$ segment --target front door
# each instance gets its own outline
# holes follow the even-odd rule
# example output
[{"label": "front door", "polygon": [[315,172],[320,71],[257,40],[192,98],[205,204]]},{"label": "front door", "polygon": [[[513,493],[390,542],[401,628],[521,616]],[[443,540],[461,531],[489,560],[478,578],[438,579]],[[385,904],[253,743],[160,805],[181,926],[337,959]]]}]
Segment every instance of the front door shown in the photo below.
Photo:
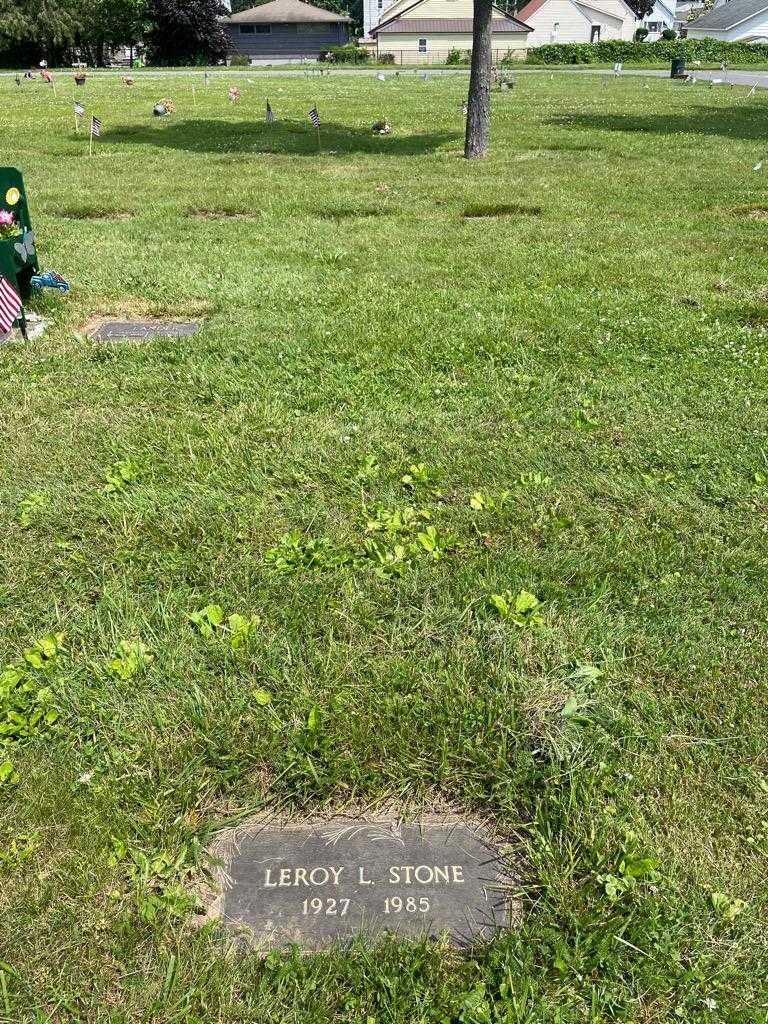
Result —
[{"label": "front door", "polygon": [[591,25],[591,33],[590,42],[595,43],[600,41],[601,25]]}]

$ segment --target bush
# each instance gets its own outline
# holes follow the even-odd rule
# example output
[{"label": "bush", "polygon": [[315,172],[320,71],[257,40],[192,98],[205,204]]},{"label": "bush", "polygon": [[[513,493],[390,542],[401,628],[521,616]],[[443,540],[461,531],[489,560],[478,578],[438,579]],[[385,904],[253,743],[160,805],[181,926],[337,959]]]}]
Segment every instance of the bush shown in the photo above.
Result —
[{"label": "bush", "polygon": [[672,58],[681,58],[689,62],[699,60],[703,63],[719,64],[724,61],[732,66],[749,65],[768,62],[768,44],[728,42],[708,38],[702,39],[685,38],[672,40],[662,39],[648,43],[613,40],[595,43],[548,44],[528,50],[527,63],[557,65],[604,64],[611,65],[617,62],[628,64],[669,63]]},{"label": "bush", "polygon": [[449,51],[446,61],[446,64],[451,65],[459,65],[464,63],[465,59],[460,50],[454,48]]},{"label": "bush", "polygon": [[649,34],[649,30],[644,27],[638,27],[634,33],[634,37],[635,41],[640,42],[644,41]]},{"label": "bush", "polygon": [[349,43],[342,46],[335,46],[321,52],[318,58],[324,62],[343,64],[355,64],[367,62],[370,58],[370,54],[368,50],[360,48],[353,43]]},{"label": "bush", "polygon": [[391,53],[384,53],[378,55],[378,63],[385,65],[395,65],[395,55]]},{"label": "bush", "polygon": [[663,40],[671,41],[677,38],[677,32],[673,29],[667,28],[662,31],[661,36]]},{"label": "bush", "polygon": [[244,55],[240,54],[235,54],[230,60],[230,66],[237,67],[250,66],[250,61],[248,57]]}]

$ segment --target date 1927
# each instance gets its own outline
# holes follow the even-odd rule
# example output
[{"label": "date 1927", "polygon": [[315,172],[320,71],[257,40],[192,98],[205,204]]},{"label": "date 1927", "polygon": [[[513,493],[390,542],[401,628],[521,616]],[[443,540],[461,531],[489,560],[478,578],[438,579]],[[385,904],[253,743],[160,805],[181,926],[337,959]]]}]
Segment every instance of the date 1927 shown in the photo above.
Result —
[{"label": "date 1927", "polygon": [[[322,898],[304,899],[302,906],[302,916],[318,915],[346,917],[350,903],[349,899]],[[415,913],[427,913],[430,909],[430,901],[428,897],[418,897],[409,896],[405,898],[393,896],[384,900],[384,914]]]}]

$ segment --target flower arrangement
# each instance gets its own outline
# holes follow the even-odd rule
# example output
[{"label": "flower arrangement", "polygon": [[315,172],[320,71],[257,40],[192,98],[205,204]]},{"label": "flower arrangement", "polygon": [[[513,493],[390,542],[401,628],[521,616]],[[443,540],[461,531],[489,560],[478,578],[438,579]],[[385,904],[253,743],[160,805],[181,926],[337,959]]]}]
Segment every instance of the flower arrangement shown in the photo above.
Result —
[{"label": "flower arrangement", "polygon": [[228,93],[228,97],[231,102],[236,102],[240,99],[241,95],[240,89],[234,86],[229,88]]},{"label": "flower arrangement", "polygon": [[372,126],[372,133],[376,135],[386,135],[391,133],[392,129],[390,124],[385,120],[375,122]]},{"label": "flower arrangement", "polygon": [[171,100],[166,98],[161,100],[154,106],[153,111],[154,116],[164,116],[175,113],[176,108],[175,103]]},{"label": "flower arrangement", "polygon": [[21,233],[20,227],[17,222],[16,217],[12,212],[4,209],[0,209],[0,240],[11,238]]}]

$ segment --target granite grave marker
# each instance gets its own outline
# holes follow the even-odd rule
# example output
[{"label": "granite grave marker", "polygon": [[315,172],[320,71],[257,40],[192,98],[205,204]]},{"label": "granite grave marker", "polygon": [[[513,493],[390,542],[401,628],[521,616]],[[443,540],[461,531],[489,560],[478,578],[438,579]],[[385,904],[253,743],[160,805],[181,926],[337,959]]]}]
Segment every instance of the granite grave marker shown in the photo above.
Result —
[{"label": "granite grave marker", "polygon": [[374,939],[387,931],[409,940],[446,934],[454,946],[465,947],[486,940],[512,923],[509,870],[502,854],[479,829],[462,820],[424,820],[413,824],[337,819],[322,822],[261,825],[235,832],[220,854],[224,862],[222,891],[216,912],[224,924],[246,943],[261,948],[283,947],[293,942],[310,951],[360,935]]},{"label": "granite grave marker", "polygon": [[180,337],[192,335],[198,330],[200,325],[195,322],[144,321],[107,321],[100,324],[90,335],[93,340],[108,341],[130,339],[146,339],[159,336],[166,337]]}]

